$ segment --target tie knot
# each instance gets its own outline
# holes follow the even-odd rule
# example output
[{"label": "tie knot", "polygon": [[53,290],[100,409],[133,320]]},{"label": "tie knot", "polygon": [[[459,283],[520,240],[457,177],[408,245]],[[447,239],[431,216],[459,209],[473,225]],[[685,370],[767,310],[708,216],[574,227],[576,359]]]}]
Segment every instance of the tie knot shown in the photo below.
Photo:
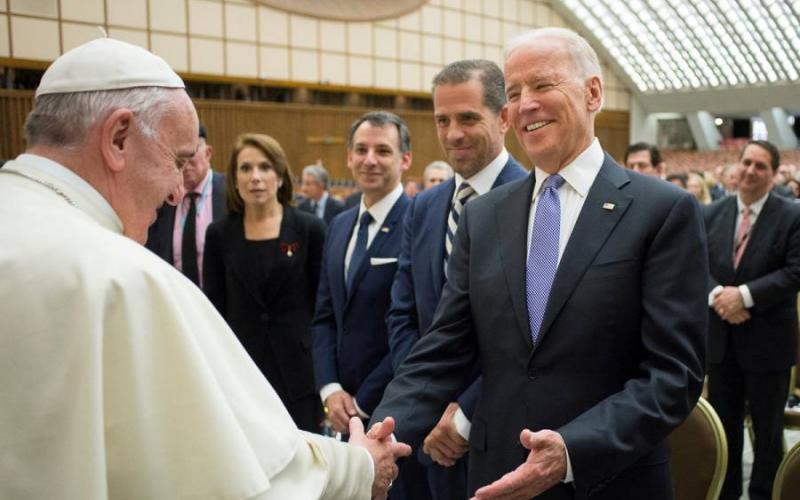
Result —
[{"label": "tie knot", "polygon": [[544,189],[552,188],[558,190],[565,181],[559,174],[555,174],[550,176],[546,179],[544,183],[543,188]]},{"label": "tie knot", "polygon": [[464,181],[459,185],[456,198],[462,202],[469,198],[473,193],[475,193],[474,189],[468,182]]},{"label": "tie knot", "polygon": [[752,211],[750,207],[748,206],[744,206],[744,209],[743,207],[742,212],[743,216],[747,217],[747,216],[751,215]]},{"label": "tie knot", "polygon": [[360,217],[360,225],[365,226],[370,224],[374,219],[368,211],[365,211]]}]

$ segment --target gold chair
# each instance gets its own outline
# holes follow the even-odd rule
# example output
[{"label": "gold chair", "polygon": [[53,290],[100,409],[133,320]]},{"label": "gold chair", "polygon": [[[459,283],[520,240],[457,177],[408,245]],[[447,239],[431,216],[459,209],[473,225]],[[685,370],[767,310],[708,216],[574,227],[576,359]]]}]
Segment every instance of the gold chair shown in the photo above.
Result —
[{"label": "gold chair", "polygon": [[687,418],[670,436],[672,478],[675,500],[715,500],[719,498],[727,467],[727,441],[722,424],[713,408],[704,398],[700,398],[696,406]]},{"label": "gold chair", "polygon": [[797,443],[788,453],[784,458],[776,474],[773,486],[772,500],[796,500],[800,498],[800,443]]}]

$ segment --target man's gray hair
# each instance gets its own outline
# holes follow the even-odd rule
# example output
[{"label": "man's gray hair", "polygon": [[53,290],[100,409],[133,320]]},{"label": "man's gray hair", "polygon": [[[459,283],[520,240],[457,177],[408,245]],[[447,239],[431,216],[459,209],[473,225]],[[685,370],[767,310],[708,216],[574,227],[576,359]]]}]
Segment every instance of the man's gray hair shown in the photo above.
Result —
[{"label": "man's gray hair", "polygon": [[506,61],[514,51],[524,46],[533,45],[538,40],[544,38],[554,38],[562,41],[571,57],[577,74],[583,80],[597,75],[602,81],[602,72],[598,57],[596,53],[586,40],[575,32],[565,28],[547,27],[528,31],[513,38],[507,43],[504,53],[504,57]]},{"label": "man's gray hair", "polygon": [[326,169],[319,165],[309,165],[304,167],[302,171],[302,175],[310,175],[315,178],[316,181],[322,185],[325,190],[328,190],[329,186],[329,175]]},{"label": "man's gray hair", "polygon": [[435,170],[440,170],[446,172],[447,180],[453,176],[453,170],[451,166],[447,163],[440,160],[436,160],[427,165],[423,173],[423,177],[426,178],[428,177],[430,171]]},{"label": "man's gray hair", "polygon": [[174,101],[171,97],[179,90],[157,87],[140,87],[128,89],[49,94],[39,96],[25,122],[25,135],[28,146],[43,145],[54,147],[67,147],[76,146],[82,143],[91,127],[117,109],[125,108],[131,110],[137,119],[137,125],[145,136],[151,138],[156,135],[156,128],[163,114],[170,110]]}]

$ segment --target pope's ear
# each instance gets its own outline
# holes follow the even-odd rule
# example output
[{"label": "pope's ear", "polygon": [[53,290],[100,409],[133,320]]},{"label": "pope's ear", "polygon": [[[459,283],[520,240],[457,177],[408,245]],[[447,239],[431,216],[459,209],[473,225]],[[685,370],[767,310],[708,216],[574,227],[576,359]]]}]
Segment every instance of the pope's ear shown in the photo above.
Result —
[{"label": "pope's ear", "polygon": [[133,129],[133,112],[127,109],[123,108],[114,111],[104,120],[100,127],[100,145],[102,154],[106,164],[112,171],[120,171],[124,169],[129,159]]}]

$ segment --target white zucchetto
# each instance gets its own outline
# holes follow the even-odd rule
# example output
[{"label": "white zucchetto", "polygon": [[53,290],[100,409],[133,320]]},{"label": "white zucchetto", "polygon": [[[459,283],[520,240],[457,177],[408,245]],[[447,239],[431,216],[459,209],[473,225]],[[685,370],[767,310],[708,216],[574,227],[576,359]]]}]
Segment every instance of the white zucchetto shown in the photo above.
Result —
[{"label": "white zucchetto", "polygon": [[45,72],[35,93],[36,97],[47,94],[124,89],[139,87],[185,88],[183,81],[162,58],[138,46],[110,38],[98,38],[66,52],[53,62]]}]

